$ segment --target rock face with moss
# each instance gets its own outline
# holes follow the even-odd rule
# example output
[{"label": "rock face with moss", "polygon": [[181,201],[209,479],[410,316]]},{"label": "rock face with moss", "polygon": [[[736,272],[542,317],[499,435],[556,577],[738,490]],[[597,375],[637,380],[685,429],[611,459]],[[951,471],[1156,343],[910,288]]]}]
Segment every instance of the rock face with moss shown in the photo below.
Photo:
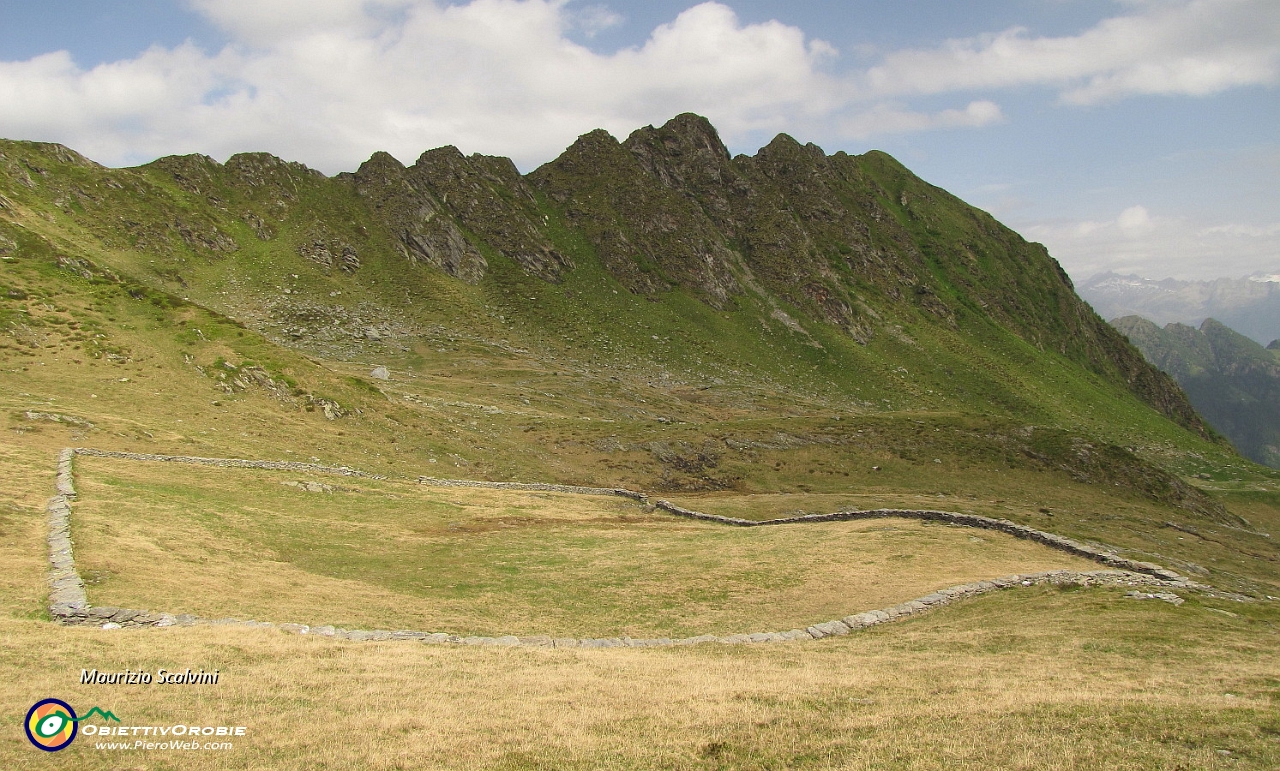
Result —
[{"label": "rock face with moss", "polygon": [[455,147],[448,146],[425,152],[408,172],[415,183],[430,190],[462,225],[486,244],[520,265],[528,272],[549,281],[557,281],[565,271],[574,267],[569,258],[559,251],[544,232],[545,221],[538,212],[536,196],[510,159],[477,155],[465,157]]},{"label": "rock face with moss", "polygon": [[713,306],[722,309],[741,288],[730,267],[737,260],[714,225],[694,203],[664,185],[644,169],[634,155],[604,130],[597,130],[583,136],[560,157],[531,174],[531,181],[563,210],[567,223],[583,232],[597,250],[602,262],[625,286],[637,293],[660,292],[677,285],[688,289]]},{"label": "rock face with moss", "polygon": [[443,206],[412,172],[387,153],[376,153],[349,179],[360,196],[367,202],[375,221],[392,233],[403,256],[412,265],[423,263],[436,267],[455,277],[471,283],[478,281],[484,274],[487,262],[475,244],[464,236],[461,230],[446,213]]}]

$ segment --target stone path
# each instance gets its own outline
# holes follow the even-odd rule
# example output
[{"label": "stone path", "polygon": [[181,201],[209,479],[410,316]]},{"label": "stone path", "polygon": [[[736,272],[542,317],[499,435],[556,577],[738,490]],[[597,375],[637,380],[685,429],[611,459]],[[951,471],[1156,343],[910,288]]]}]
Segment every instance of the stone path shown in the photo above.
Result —
[{"label": "stone path", "polygon": [[[466,636],[412,631],[362,630],[233,619],[204,619],[188,615],[89,605],[82,581],[75,568],[70,531],[71,502],[75,499],[73,464],[75,455],[241,468],[305,471],[374,479],[386,479],[349,468],[306,463],[142,454],[68,447],[59,454],[55,485],[57,493],[48,503],[50,569],[50,612],[56,622],[71,625],[93,625],[106,629],[208,625],[276,628],[286,632],[361,641],[404,640],[441,644],[575,648],[678,646],[713,642],[729,644],[811,640],[835,636],[923,613],[967,597],[1003,589],[1041,584],[1209,589],[1159,565],[1126,559],[1106,550],[1005,520],[951,512],[920,510],[849,511],[756,521],[713,515],[685,509],[662,499],[652,505],[673,515],[733,526],[750,527],[881,518],[911,518],[1000,531],[1108,565],[1109,571],[1054,571],[1013,575],[950,587],[884,609],[872,610],[785,631],[742,633],[725,636],[705,635],[680,639],[615,637],[579,639],[544,636]],[[646,495],[625,489],[441,479],[419,476],[419,483],[442,486],[545,491],[596,495],[614,495],[648,503]],[[1135,591],[1128,596],[1177,597],[1170,592],[1147,594]]]}]

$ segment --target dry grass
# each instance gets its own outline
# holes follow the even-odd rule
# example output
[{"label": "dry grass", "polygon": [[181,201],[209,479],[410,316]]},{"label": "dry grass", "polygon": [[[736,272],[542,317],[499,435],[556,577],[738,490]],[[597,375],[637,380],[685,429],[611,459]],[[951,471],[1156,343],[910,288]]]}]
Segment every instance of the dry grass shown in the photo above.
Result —
[{"label": "dry grass", "polygon": [[[615,466],[630,457],[596,451],[596,442],[625,426],[588,431],[569,392],[563,408],[532,393],[587,386],[490,386],[479,373],[466,388],[416,389],[425,396],[501,406],[505,415],[442,403],[421,409],[396,402],[389,415],[329,422],[250,392],[229,401],[181,359],[188,343],[152,346],[139,335],[129,365],[78,364],[70,348],[8,362],[0,395],[7,440],[0,444],[0,717],[0,768],[613,769],[1275,769],[1280,765],[1280,615],[1274,603],[1243,604],[1192,597],[1182,606],[1125,600],[1120,591],[1029,589],[983,596],[916,619],[837,639],[785,645],[589,651],[504,650],[322,640],[257,630],[210,628],[109,632],[61,628],[40,620],[46,600],[44,502],[52,492],[56,450],[75,444],[139,451],[327,460],[381,471],[467,475],[496,471],[453,466],[449,452],[504,459],[495,476],[604,483],[655,476]],[[275,484],[296,474],[201,478],[193,467],[135,467],[82,458],[77,523],[90,524],[94,502],[116,502],[77,543],[84,561],[111,536],[125,549],[101,554],[107,581],[89,586],[91,599],[159,607],[164,597],[209,603],[209,615],[273,615],[311,586],[295,620],[344,621],[317,611],[345,603],[351,619],[404,620],[403,602],[430,609],[421,626],[519,631],[517,615],[496,616],[480,594],[431,594],[411,581],[424,543],[448,544],[522,612],[552,622],[557,606],[494,566],[532,546],[543,556],[524,566],[545,585],[581,586],[543,563],[557,550],[556,529],[619,539],[580,575],[609,575],[641,565],[686,565],[678,549],[644,552],[636,543],[688,544],[765,535],[779,542],[721,541],[729,569],[768,557],[775,601],[823,619],[882,602],[852,603],[900,580],[907,597],[950,582],[923,559],[926,548],[985,551],[1003,546],[986,533],[906,526],[896,531],[771,529],[732,531],[656,518],[608,500],[604,516],[544,498],[537,525],[463,506],[471,529],[450,533],[445,505],[465,492],[352,482],[362,493],[306,494]],[[761,454],[759,490],[852,489],[866,495],[721,500],[749,516],[887,505],[972,510],[1129,547],[1131,556],[1199,563],[1215,585],[1248,580],[1277,595],[1274,543],[1106,491],[1040,474],[908,464],[877,451],[828,459],[850,475],[822,486],[823,474],[766,477],[775,460],[807,470],[818,449]],[[246,725],[251,733],[226,754],[104,753],[85,738],[53,757],[29,747],[17,726],[31,703],[50,696],[113,710],[130,723],[210,722]],[[359,533],[385,575],[410,574],[403,584],[328,572],[285,538],[309,531],[325,534],[315,544],[349,543],[328,536]],[[220,668],[217,687],[173,689],[77,685],[81,668]],[[592,620],[584,634],[625,633],[635,614],[625,593],[592,590],[558,618]],[[1272,498],[1230,498],[1259,530],[1280,529],[1280,506]],[[669,592],[686,602],[695,573],[649,582],[637,598],[652,611]],[[172,573],[129,579],[143,565],[127,556],[150,543],[164,544]],[[28,408],[79,415],[98,425],[88,433],[15,417]],[[540,431],[525,434],[520,392],[531,391]],[[725,571],[735,585],[760,590],[760,576]],[[716,495],[679,498],[702,510],[717,510]],[[749,593],[720,604],[750,618]],[[338,501],[378,500],[378,508],[339,510]],[[424,510],[446,529],[412,530]],[[1169,519],[1196,526],[1200,536],[1154,524]],[[303,586],[263,583],[285,570]],[[211,586],[235,589],[235,603],[208,594]],[[705,606],[684,619],[719,624]],[[287,528],[254,527],[255,512]],[[666,438],[641,425],[635,441]],[[593,415],[615,418],[617,398]],[[889,556],[916,553],[893,572]],[[232,499],[233,484],[257,492]],[[649,614],[675,627],[682,617]],[[1032,567],[1024,561],[985,575]]]},{"label": "dry grass", "polygon": [[[788,645],[582,651],[447,648],[408,643],[358,644],[287,636],[273,631],[206,628],[111,632],[59,629],[32,622],[0,621],[0,672],[12,685],[0,697],[0,716],[12,726],[34,700],[55,694],[78,706],[111,708],[128,724],[204,723],[246,725],[250,732],[231,752],[186,754],[97,752],[85,736],[53,760],[36,753],[13,731],[0,739],[0,762],[9,768],[232,768],[769,769],[919,769],[1274,768],[1280,761],[1280,692],[1275,615],[1228,617],[1193,601],[1179,608],[1156,602],[1137,603],[1112,590],[1058,591],[1044,588],[983,597],[915,620],[844,638]],[[217,687],[78,686],[80,668],[154,668],[217,667],[223,675]]]},{"label": "dry grass", "polygon": [[0,472],[4,481],[0,488],[0,594],[6,613],[26,618],[47,618],[48,587],[45,578],[48,552],[45,540],[47,533],[44,504],[52,492],[52,470],[56,462],[56,454],[17,445],[6,443],[0,445]]},{"label": "dry grass", "polygon": [[[239,617],[368,628],[405,628],[459,633],[653,637],[791,629],[912,598],[946,586],[1011,573],[1063,568],[1096,569],[1095,564],[997,533],[904,520],[829,523],[779,528],[739,529],[682,520],[613,497],[434,487],[395,481],[353,480],[283,472],[197,467],[82,457],[77,460],[78,499],[73,520],[79,569],[87,581],[92,604],[192,612],[203,617]],[[309,481],[334,486],[333,492],[307,492],[284,483]]]}]

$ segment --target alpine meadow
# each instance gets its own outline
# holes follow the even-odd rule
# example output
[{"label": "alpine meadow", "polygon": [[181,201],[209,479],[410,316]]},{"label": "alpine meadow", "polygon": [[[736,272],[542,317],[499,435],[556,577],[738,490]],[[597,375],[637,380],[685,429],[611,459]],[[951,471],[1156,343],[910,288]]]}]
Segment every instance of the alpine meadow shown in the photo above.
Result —
[{"label": "alpine meadow", "polygon": [[[62,145],[0,140],[0,674],[0,767],[96,769],[1277,769],[1280,755],[1280,471],[1249,462],[1204,423],[1180,388],[1084,303],[1050,253],[879,152],[831,154],[782,134],[752,156],[731,156],[708,120],[686,113],[620,140],[597,129],[528,175],[504,158],[430,149],[409,167],[384,152],[336,177],[266,154],[166,157],[136,168],[106,168]],[[116,726],[243,726],[228,750],[145,750],[134,743],[170,741],[138,730],[112,750],[99,735]],[[39,752],[18,727],[41,699],[61,698],[77,710],[79,736],[64,751]],[[82,672],[218,672],[217,684],[84,682]]]}]

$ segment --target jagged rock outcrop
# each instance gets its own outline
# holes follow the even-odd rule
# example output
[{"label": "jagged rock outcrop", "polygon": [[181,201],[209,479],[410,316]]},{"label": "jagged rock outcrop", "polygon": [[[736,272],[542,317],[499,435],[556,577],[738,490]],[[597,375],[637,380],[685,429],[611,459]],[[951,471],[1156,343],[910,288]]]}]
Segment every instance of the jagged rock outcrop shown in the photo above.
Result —
[{"label": "jagged rock outcrop", "polygon": [[306,177],[323,178],[323,174],[300,163],[285,161],[269,153],[262,152],[237,153],[227,160],[225,167],[232,185],[294,200],[299,192],[301,181]]},{"label": "jagged rock outcrop", "polygon": [[319,238],[306,242],[299,246],[299,254],[328,270],[338,269],[348,273],[354,273],[361,265],[358,253],[354,247],[339,240]]},{"label": "jagged rock outcrop", "polygon": [[683,286],[714,307],[723,308],[742,290],[731,269],[737,259],[708,217],[687,199],[659,183],[618,140],[601,129],[582,136],[562,156],[532,172],[529,180],[563,208],[567,222],[584,233],[595,246],[602,262],[620,282],[636,293],[660,292],[674,286]]},{"label": "jagged rock outcrop", "polygon": [[221,185],[220,179],[223,168],[216,160],[201,154],[161,157],[147,166],[166,172],[180,189],[198,195],[213,195],[215,190]]},{"label": "jagged rock outcrop", "polygon": [[471,284],[481,279],[488,264],[478,249],[467,239],[429,191],[414,184],[407,168],[387,153],[379,152],[365,162],[351,178],[359,195],[366,199],[373,213],[394,235],[404,256],[413,266],[422,263],[434,266]]},{"label": "jagged rock outcrop", "polygon": [[573,265],[569,258],[557,249],[542,231],[545,216],[539,212],[536,196],[510,159],[477,155],[466,157],[452,145],[425,152],[407,173],[414,185],[428,189],[464,227],[505,256],[521,265],[526,271],[549,281],[556,281]]},{"label": "jagged rock outcrop", "polygon": [[[694,200],[741,254],[749,270],[770,292],[863,340],[873,333],[857,291],[852,291],[856,282],[894,299],[902,296],[902,287],[918,285],[909,260],[919,261],[908,240],[891,234],[900,247],[895,253],[876,248],[871,239],[871,224],[886,218],[873,200],[851,194],[841,176],[857,170],[837,166],[850,157],[842,153],[829,158],[816,145],[801,145],[787,135],[780,135],[753,157],[731,158],[710,123],[696,115],[681,115],[659,128],[647,127],[634,132],[624,144],[651,173],[671,189]],[[841,269],[850,273],[851,282],[838,275]]]}]

